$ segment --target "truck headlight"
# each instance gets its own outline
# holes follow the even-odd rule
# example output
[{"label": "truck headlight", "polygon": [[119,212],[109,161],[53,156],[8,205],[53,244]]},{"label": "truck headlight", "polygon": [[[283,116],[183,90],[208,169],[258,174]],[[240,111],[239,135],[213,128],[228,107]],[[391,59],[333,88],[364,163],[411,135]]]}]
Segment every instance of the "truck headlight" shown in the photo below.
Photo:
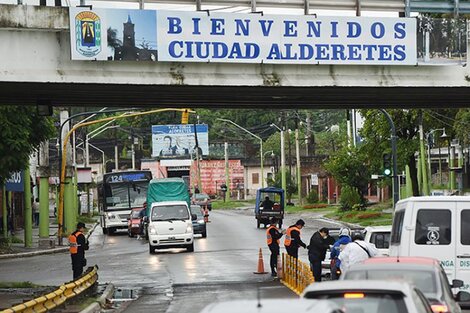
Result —
[{"label": "truck headlight", "polygon": [[187,226],[186,233],[192,233],[193,232],[193,228],[192,224],[188,224]]},{"label": "truck headlight", "polygon": [[198,220],[197,223],[200,224],[204,224],[205,223],[204,220],[200,219],[202,220]]},{"label": "truck headlight", "polygon": [[108,218],[110,219],[114,219],[115,217],[116,216],[112,213],[107,213]]},{"label": "truck headlight", "polygon": [[154,227],[150,227],[149,229],[149,233],[152,235],[156,235],[157,233],[156,229]]}]

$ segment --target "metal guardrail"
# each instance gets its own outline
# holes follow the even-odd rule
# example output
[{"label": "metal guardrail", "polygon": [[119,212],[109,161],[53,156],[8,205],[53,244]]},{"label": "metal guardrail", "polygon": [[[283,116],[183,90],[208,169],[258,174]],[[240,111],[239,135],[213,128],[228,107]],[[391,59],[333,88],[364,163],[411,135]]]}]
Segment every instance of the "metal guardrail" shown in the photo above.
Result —
[{"label": "metal guardrail", "polygon": [[98,266],[96,265],[92,267],[89,267],[86,273],[80,278],[72,282],[61,285],[58,289],[50,293],[1,311],[0,313],[16,313],[20,312],[31,313],[29,312],[39,313],[46,312],[62,304],[69,299],[78,295],[90,287],[94,285],[98,278],[97,272]]},{"label": "metal guardrail", "polygon": [[293,291],[297,294],[300,295],[307,286],[315,281],[311,270],[310,265],[303,262],[284,253],[282,255],[282,271],[281,282],[287,287]]}]

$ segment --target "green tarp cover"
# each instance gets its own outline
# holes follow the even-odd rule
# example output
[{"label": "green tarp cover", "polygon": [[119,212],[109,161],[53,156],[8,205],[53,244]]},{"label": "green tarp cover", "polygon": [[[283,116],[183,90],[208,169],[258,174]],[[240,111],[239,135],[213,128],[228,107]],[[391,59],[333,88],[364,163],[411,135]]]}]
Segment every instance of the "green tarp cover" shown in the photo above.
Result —
[{"label": "green tarp cover", "polygon": [[154,179],[150,181],[147,193],[147,216],[149,216],[149,212],[151,207],[151,204],[155,202],[170,201],[186,201],[188,204],[188,208],[190,205],[190,199],[188,191],[188,187],[182,178],[161,178],[159,179]]}]

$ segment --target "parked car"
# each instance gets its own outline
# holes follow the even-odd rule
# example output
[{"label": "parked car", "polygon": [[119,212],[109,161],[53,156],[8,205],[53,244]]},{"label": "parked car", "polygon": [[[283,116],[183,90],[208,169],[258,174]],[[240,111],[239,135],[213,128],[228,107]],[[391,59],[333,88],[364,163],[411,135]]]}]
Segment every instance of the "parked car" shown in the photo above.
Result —
[{"label": "parked car", "polygon": [[379,257],[365,260],[364,262],[352,265],[342,276],[340,279],[345,280],[395,280],[406,281],[414,285],[422,291],[429,301],[434,313],[460,313],[461,309],[457,302],[464,297],[470,298],[470,294],[462,291],[454,298],[451,288],[460,288],[464,283],[460,280],[454,280],[450,286],[445,272],[438,260],[430,258],[418,257]]},{"label": "parked car", "polygon": [[306,312],[311,313],[315,313],[319,312],[324,313],[344,313],[338,305],[332,302],[325,300],[314,300],[292,299],[261,299],[259,300],[240,300],[217,302],[212,303],[205,307],[200,313],[237,313],[241,312],[246,313],[275,313],[296,312],[301,313]]},{"label": "parked car", "polygon": [[207,238],[207,230],[206,223],[204,219],[204,215],[202,211],[201,206],[192,204],[194,205],[190,205],[191,214],[195,214],[197,217],[197,219],[192,221],[194,234],[201,234],[203,238]]},{"label": "parked car", "polygon": [[192,201],[195,204],[197,204],[201,206],[207,206],[207,208],[210,212],[212,210],[212,206],[210,196],[204,193],[195,193],[197,194],[193,194]]},{"label": "parked car", "polygon": [[327,281],[320,283],[313,283],[308,286],[302,294],[302,298],[320,300],[328,300],[333,302],[340,306],[344,312],[365,313],[433,313],[430,305],[423,293],[417,287],[413,286],[406,282],[390,281],[384,281],[356,280],[344,281]]},{"label": "parked car", "polygon": [[128,219],[128,236],[130,237],[134,237],[135,235],[139,235],[142,233],[143,221],[143,217],[144,215],[142,211],[146,209],[140,208],[136,208],[138,209],[132,209]]}]

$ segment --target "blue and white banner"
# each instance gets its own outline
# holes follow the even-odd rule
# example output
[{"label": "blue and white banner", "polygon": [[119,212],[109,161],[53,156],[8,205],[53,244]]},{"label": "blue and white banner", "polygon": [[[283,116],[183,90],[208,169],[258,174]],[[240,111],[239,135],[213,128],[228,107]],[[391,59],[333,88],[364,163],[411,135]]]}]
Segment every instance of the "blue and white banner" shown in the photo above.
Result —
[{"label": "blue and white banner", "polygon": [[205,155],[209,155],[208,125],[204,124],[197,124],[195,128],[193,124],[180,124],[176,125],[152,125],[152,156],[155,157],[166,158],[185,157],[190,158],[195,156],[196,150],[196,139],[195,135],[197,135],[199,150],[199,156]]},{"label": "blue and white banner", "polygon": [[5,185],[6,191],[23,192],[24,192],[24,179],[23,181],[24,176],[24,172],[23,171],[19,171],[11,174],[10,178],[6,179]]},{"label": "blue and white banner", "polygon": [[370,64],[393,65],[417,65],[416,45],[416,18],[332,17],[294,16],[247,14],[217,13],[168,11],[157,11],[157,41],[159,61],[259,63],[298,64]]}]

